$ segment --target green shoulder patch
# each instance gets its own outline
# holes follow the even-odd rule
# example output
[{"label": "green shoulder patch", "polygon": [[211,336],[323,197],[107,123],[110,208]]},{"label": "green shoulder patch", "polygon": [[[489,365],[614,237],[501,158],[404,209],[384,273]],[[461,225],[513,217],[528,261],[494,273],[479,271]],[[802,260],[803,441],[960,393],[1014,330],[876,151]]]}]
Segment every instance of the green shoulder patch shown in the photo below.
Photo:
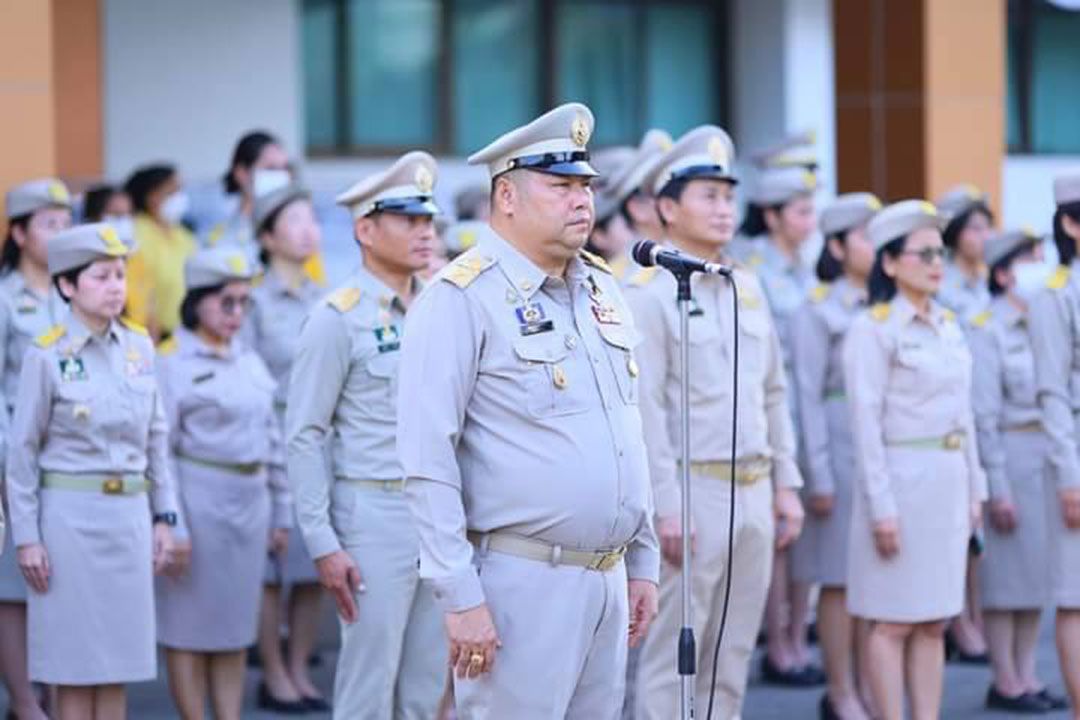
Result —
[{"label": "green shoulder patch", "polygon": [[480,274],[494,265],[496,261],[493,257],[481,254],[473,248],[461,255],[449,264],[440,275],[441,279],[446,280],[461,289],[468,287]]},{"label": "green shoulder patch", "polygon": [[614,275],[614,272],[608,263],[600,256],[585,250],[580,250],[579,252],[580,256],[585,263],[608,274]]},{"label": "green shoulder patch", "polygon": [[878,322],[883,322],[889,318],[891,311],[891,305],[887,303],[877,303],[870,308],[870,314],[873,319]]},{"label": "green shoulder patch", "polygon": [[361,297],[361,289],[354,287],[343,287],[333,292],[327,299],[328,304],[340,312],[345,313],[354,307],[359,301]]},{"label": "green shoulder patch", "polygon": [[651,267],[641,267],[628,281],[629,285],[637,287],[643,287],[653,280],[657,276],[659,269],[656,265]]},{"label": "green shoulder patch", "polygon": [[1053,274],[1047,279],[1047,288],[1055,290],[1059,290],[1063,288],[1067,285],[1070,275],[1070,267],[1059,265]]},{"label": "green shoulder patch", "polygon": [[38,346],[42,348],[48,348],[54,344],[67,333],[65,325],[54,325],[51,329],[37,337],[34,342]]}]

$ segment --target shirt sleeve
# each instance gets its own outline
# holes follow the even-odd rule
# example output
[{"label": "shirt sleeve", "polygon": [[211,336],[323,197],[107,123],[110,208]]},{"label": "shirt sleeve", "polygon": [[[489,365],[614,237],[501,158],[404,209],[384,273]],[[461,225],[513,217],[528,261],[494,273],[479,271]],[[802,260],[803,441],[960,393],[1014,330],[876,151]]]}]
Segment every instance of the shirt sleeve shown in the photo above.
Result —
[{"label": "shirt sleeve", "polygon": [[1001,356],[993,331],[987,327],[972,327],[967,335],[973,357],[972,396],[972,409],[979,457],[988,479],[991,499],[1012,500],[1012,494],[1006,470],[1006,460],[1000,430],[1004,401],[1003,374]]},{"label": "shirt sleeve", "polygon": [[152,484],[151,502],[155,513],[179,512],[174,479],[176,477],[169,451],[169,425],[161,392],[159,387],[155,392],[148,437],[147,455],[148,461],[148,477]]},{"label": "shirt sleeve", "polygon": [[176,497],[175,508],[178,520],[173,533],[178,540],[186,540],[189,536],[182,491],[178,489],[182,479],[178,464],[177,456],[180,434],[182,430],[180,402],[178,380],[174,375],[173,360],[158,356],[157,379],[159,390],[159,399],[167,430],[165,454],[165,461],[174,484],[174,492]]},{"label": "shirt sleeve", "polygon": [[[11,312],[10,305],[6,297],[0,297],[0,468],[5,468],[8,437],[10,432],[11,418],[9,411],[9,406],[14,398],[7,398],[5,394],[6,389],[4,381],[7,371],[7,351],[11,330]],[[0,497],[2,497],[3,481],[1,472],[0,475]]]},{"label": "shirt sleeve", "polygon": [[[293,524],[293,508],[292,497],[287,475],[286,456],[283,430],[271,403],[271,408],[268,414],[266,431],[268,436],[268,454],[266,461],[268,472],[268,481],[272,503],[272,528],[290,528]],[[270,375],[261,359],[255,356],[261,372],[271,383]],[[272,402],[276,392],[276,382],[269,392]]]},{"label": "shirt sleeve", "polygon": [[639,407],[646,447],[655,513],[657,517],[678,516],[681,500],[677,460],[679,440],[671,434],[666,394],[669,372],[669,352],[676,342],[667,335],[663,304],[646,288],[632,288],[627,289],[626,298],[636,325],[643,337],[639,353]]},{"label": "shirt sleeve", "polygon": [[775,326],[771,321],[768,337],[768,365],[765,379],[764,396],[768,440],[772,453],[772,479],[775,488],[801,488],[803,483],[796,461],[796,444],[790,407],[787,396],[788,390],[783,361],[783,352]]},{"label": "shirt sleeve", "polygon": [[1050,441],[1049,462],[1059,487],[1080,487],[1080,463],[1075,435],[1076,423],[1070,387],[1075,339],[1065,290],[1053,291],[1044,290],[1036,295],[1031,304],[1028,321],[1035,362],[1035,376],[1037,396],[1041,411],[1044,429]]},{"label": "shirt sleeve", "polygon": [[351,340],[342,314],[325,303],[319,303],[312,311],[302,329],[292,367],[286,409],[286,435],[287,477],[292,489],[296,510],[296,518],[309,553],[315,560],[340,550],[341,546],[330,522],[330,503],[333,473],[328,463],[326,449],[339,397],[350,370]]},{"label": "shirt sleeve", "polygon": [[835,492],[826,401],[827,383],[830,355],[830,329],[816,306],[807,303],[799,312],[793,324],[792,343],[793,356],[799,359],[793,365],[793,372],[804,452],[806,460],[806,479],[809,492],[814,495],[830,495]]},{"label": "shirt sleeve", "polygon": [[874,521],[897,517],[897,506],[888,470],[882,425],[884,406],[884,396],[890,370],[890,352],[873,321],[866,315],[860,315],[853,323],[846,337],[844,352],[845,384],[849,399],[858,478]]},{"label": "shirt sleeve", "polygon": [[446,612],[459,612],[485,603],[485,597],[473,562],[473,548],[466,536],[467,522],[462,495],[462,480],[456,455],[468,404],[479,372],[483,327],[464,292],[441,280],[430,287],[418,298],[408,316],[401,352],[398,427],[398,450],[406,478],[406,493],[420,538],[420,576],[433,583],[436,599]]},{"label": "shirt sleeve", "polygon": [[40,451],[45,439],[51,414],[54,388],[46,352],[34,345],[27,352],[23,362],[9,440],[10,448],[7,459],[6,474],[7,496],[11,518],[13,544],[17,547],[40,543],[39,506],[40,473],[39,466]]}]

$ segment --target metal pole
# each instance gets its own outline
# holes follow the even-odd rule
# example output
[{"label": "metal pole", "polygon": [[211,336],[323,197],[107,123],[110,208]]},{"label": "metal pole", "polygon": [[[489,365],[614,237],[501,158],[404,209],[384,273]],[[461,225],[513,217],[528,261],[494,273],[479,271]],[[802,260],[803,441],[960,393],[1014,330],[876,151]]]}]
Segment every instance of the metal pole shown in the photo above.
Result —
[{"label": "metal pole", "polygon": [[681,720],[691,720],[695,717],[694,704],[696,665],[696,645],[692,622],[691,587],[691,532],[689,387],[689,307],[691,299],[690,272],[675,273],[678,283],[678,302],[680,321],[680,368],[681,457],[680,466],[682,549],[681,579],[682,623],[678,644],[678,670],[681,681]]}]

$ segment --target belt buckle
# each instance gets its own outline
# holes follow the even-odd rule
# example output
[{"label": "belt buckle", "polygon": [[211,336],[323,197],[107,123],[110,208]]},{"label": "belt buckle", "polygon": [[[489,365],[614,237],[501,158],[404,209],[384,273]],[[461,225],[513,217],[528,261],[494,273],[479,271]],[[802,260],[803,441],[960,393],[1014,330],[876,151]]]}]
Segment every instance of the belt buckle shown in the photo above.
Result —
[{"label": "belt buckle", "polygon": [[118,495],[123,493],[124,489],[124,483],[122,477],[110,477],[102,482],[102,490],[104,494],[111,495]]},{"label": "belt buckle", "polygon": [[954,431],[945,435],[943,445],[946,450],[954,451],[962,449],[964,434],[959,431]]},{"label": "belt buckle", "polygon": [[618,549],[600,554],[602,555],[590,565],[590,569],[596,570],[602,572],[606,572],[616,567],[623,557],[625,550],[623,547]]}]

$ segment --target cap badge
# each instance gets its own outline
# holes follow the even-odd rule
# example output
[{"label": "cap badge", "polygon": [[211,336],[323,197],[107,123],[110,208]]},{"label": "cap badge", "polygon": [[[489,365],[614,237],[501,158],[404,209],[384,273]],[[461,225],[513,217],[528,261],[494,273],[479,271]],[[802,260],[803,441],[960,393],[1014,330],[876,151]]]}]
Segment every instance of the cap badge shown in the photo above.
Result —
[{"label": "cap badge", "polygon": [[938,216],[938,212],[936,207],[931,203],[927,201],[921,201],[919,205],[920,210],[925,214],[929,216],[936,217]]},{"label": "cap badge", "polygon": [[110,226],[99,230],[99,237],[103,242],[105,249],[105,253],[110,256],[122,256],[127,254],[127,247],[120,239],[115,229]]},{"label": "cap badge", "polygon": [[880,200],[875,196],[871,196],[867,198],[867,204],[868,208],[874,211],[878,211],[882,208],[882,204]]},{"label": "cap badge", "polygon": [[50,199],[56,202],[64,203],[66,204],[70,202],[70,196],[68,191],[64,185],[58,181],[51,181],[48,185],[47,192]]},{"label": "cap badge", "polygon": [[729,160],[727,147],[722,138],[718,137],[714,137],[709,141],[707,150],[710,158],[716,165],[727,166]]},{"label": "cap badge", "polygon": [[579,147],[585,147],[590,137],[590,132],[587,120],[583,114],[578,114],[575,117],[570,130],[570,136],[575,145]]},{"label": "cap badge", "polygon": [[816,177],[813,172],[805,171],[802,175],[802,181],[804,185],[808,190],[812,190],[816,187],[817,183]]},{"label": "cap badge", "polygon": [[243,255],[237,254],[231,254],[226,258],[226,263],[230,271],[238,275],[243,275],[247,274],[247,262]]},{"label": "cap badge", "polygon": [[657,146],[660,151],[665,153],[669,151],[673,146],[673,141],[667,136],[658,138],[657,142]]},{"label": "cap badge", "polygon": [[424,194],[429,194],[432,190],[434,186],[434,176],[430,170],[424,165],[420,165],[416,170],[414,178],[414,182],[417,188]]}]

